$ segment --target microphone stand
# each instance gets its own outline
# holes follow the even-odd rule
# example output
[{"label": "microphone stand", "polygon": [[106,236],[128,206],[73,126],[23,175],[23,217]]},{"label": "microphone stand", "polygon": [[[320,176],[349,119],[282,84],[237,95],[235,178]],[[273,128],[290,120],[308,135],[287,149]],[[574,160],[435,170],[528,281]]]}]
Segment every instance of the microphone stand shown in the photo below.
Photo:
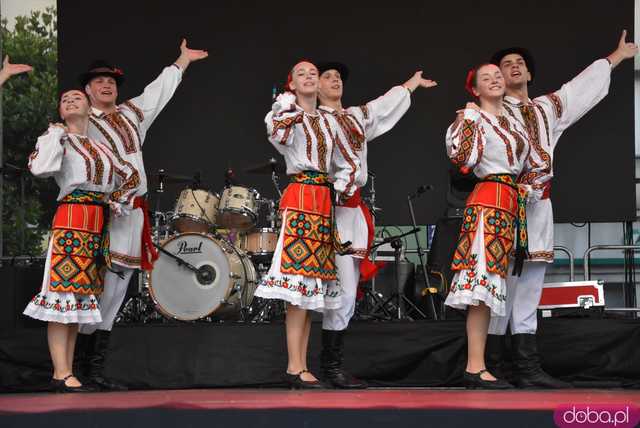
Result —
[{"label": "microphone stand", "polygon": [[[395,280],[396,284],[396,291],[382,303],[380,298],[374,293],[372,296],[376,304],[372,311],[372,315],[381,310],[384,312],[388,319],[394,318],[389,312],[386,307],[389,303],[396,309],[396,319],[400,320],[404,319],[409,320],[414,320],[408,315],[413,311],[417,312],[422,318],[427,318],[425,314],[410,300],[405,296],[403,286],[405,285],[401,280],[401,256],[403,244],[401,238],[416,233],[422,229],[415,227],[414,229],[404,233],[386,238],[372,247],[372,250],[389,242],[394,250],[394,255],[396,270]],[[409,312],[405,310],[405,304],[410,306]]]},{"label": "microphone stand", "polygon": [[416,240],[417,250],[420,263],[425,282],[427,292],[429,308],[434,320],[438,320],[438,316],[435,307],[434,298],[426,266],[426,262],[427,254],[423,251],[419,240],[418,231],[412,200],[412,195],[408,195],[407,198],[412,224],[414,228],[413,232]]}]

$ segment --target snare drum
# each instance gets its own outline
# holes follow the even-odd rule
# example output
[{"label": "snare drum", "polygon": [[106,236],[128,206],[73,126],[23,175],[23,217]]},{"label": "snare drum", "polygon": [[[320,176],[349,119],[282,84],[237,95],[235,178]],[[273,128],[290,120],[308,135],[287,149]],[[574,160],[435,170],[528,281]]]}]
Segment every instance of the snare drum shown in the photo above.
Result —
[{"label": "snare drum", "polygon": [[272,228],[261,228],[247,235],[244,244],[244,249],[250,256],[257,255],[271,256],[274,252],[278,241],[278,235]]},{"label": "snare drum", "polygon": [[246,231],[254,227],[257,217],[257,206],[256,201],[259,196],[256,190],[240,186],[231,186],[226,188],[223,192],[218,209],[219,211],[219,224],[229,229],[235,229],[241,231]]},{"label": "snare drum", "polygon": [[187,188],[182,191],[177,199],[171,223],[172,227],[179,233],[194,232],[206,233],[209,229],[215,225],[216,221],[219,198],[217,195],[205,190],[199,189],[191,189]]}]

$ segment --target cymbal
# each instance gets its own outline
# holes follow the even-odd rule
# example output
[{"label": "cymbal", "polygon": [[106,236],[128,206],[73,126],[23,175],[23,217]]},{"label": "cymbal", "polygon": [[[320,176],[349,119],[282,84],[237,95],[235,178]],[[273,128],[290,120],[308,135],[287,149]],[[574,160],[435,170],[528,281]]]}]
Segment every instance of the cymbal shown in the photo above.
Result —
[{"label": "cymbal", "polygon": [[187,176],[163,171],[162,172],[158,171],[159,172],[148,173],[148,177],[151,179],[158,180],[158,182],[161,178],[164,183],[174,183],[178,184],[191,183],[195,181],[195,177],[191,176]]},{"label": "cymbal", "polygon": [[286,173],[286,166],[282,163],[273,158],[271,158],[267,161],[244,169],[244,172],[254,174],[264,174],[269,175],[274,171],[278,174],[282,173]]}]

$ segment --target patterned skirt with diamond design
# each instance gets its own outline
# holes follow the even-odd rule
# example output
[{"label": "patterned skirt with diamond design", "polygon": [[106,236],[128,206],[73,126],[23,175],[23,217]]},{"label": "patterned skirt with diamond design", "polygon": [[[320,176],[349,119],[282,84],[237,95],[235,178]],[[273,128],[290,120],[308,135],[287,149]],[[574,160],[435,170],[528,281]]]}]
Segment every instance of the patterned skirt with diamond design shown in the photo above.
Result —
[{"label": "patterned skirt with diamond design", "polygon": [[261,281],[255,293],[258,297],[283,300],[305,309],[321,311],[326,308],[334,309],[340,306],[341,289],[336,278],[337,274],[336,270],[331,219],[331,201],[328,187],[301,183],[291,183],[284,192],[280,206],[283,210],[283,223],[270,269],[267,274]]},{"label": "patterned skirt with diamond design", "polygon": [[45,265],[44,276],[40,292],[34,296],[25,309],[24,314],[38,320],[56,322],[67,324],[73,323],[86,324],[100,323],[102,320],[97,299],[94,294],[82,294],[71,292],[58,292],[50,290],[52,253],[52,243],[50,240],[48,254]]},{"label": "patterned skirt with diamond design", "polygon": [[452,270],[456,272],[453,278],[445,304],[458,309],[464,309],[469,305],[478,305],[481,301],[491,309],[492,316],[505,316],[506,278],[514,242],[516,201],[517,195],[514,189],[498,183],[479,183],[469,199],[465,210],[459,238],[452,263]]},{"label": "patterned skirt with diamond design", "polygon": [[103,290],[104,268],[99,266],[97,261],[102,249],[102,232],[104,221],[102,206],[90,203],[99,202],[103,194],[89,195],[96,200],[60,204],[54,217],[52,234],[49,244],[41,291],[34,297],[25,310],[24,314],[40,320],[64,323],[97,323],[102,321],[96,297]]}]

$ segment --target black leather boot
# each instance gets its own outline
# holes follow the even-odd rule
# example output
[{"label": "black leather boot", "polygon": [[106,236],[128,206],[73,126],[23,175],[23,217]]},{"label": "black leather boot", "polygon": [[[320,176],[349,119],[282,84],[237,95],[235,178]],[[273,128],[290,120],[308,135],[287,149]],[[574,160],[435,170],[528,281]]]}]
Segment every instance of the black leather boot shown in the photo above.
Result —
[{"label": "black leather boot", "polygon": [[513,351],[514,377],[516,386],[520,388],[537,388],[560,389],[572,388],[571,384],[555,378],[546,373],[542,368],[539,354],[537,350],[536,334],[514,334],[511,336]]},{"label": "black leather boot", "polygon": [[505,378],[504,362],[505,354],[505,335],[498,335],[488,334],[487,338],[485,356],[485,361],[488,371],[497,378]]},{"label": "black leather boot", "polygon": [[97,330],[96,329],[93,349],[89,359],[89,381],[98,386],[103,390],[114,391],[125,391],[129,389],[124,385],[109,379],[105,378],[104,373],[105,361],[108,350],[111,331]]},{"label": "black leather boot", "polygon": [[94,347],[94,340],[95,336],[93,334],[87,335],[79,333],[76,339],[76,343],[74,353],[73,368],[73,372],[80,381],[84,383],[87,379],[89,374],[89,357]]},{"label": "black leather boot", "polygon": [[363,389],[367,388],[367,383],[356,378],[342,369],[343,353],[343,339],[344,331],[340,331],[322,330],[322,340],[321,365],[323,380],[330,386],[341,389]]}]

